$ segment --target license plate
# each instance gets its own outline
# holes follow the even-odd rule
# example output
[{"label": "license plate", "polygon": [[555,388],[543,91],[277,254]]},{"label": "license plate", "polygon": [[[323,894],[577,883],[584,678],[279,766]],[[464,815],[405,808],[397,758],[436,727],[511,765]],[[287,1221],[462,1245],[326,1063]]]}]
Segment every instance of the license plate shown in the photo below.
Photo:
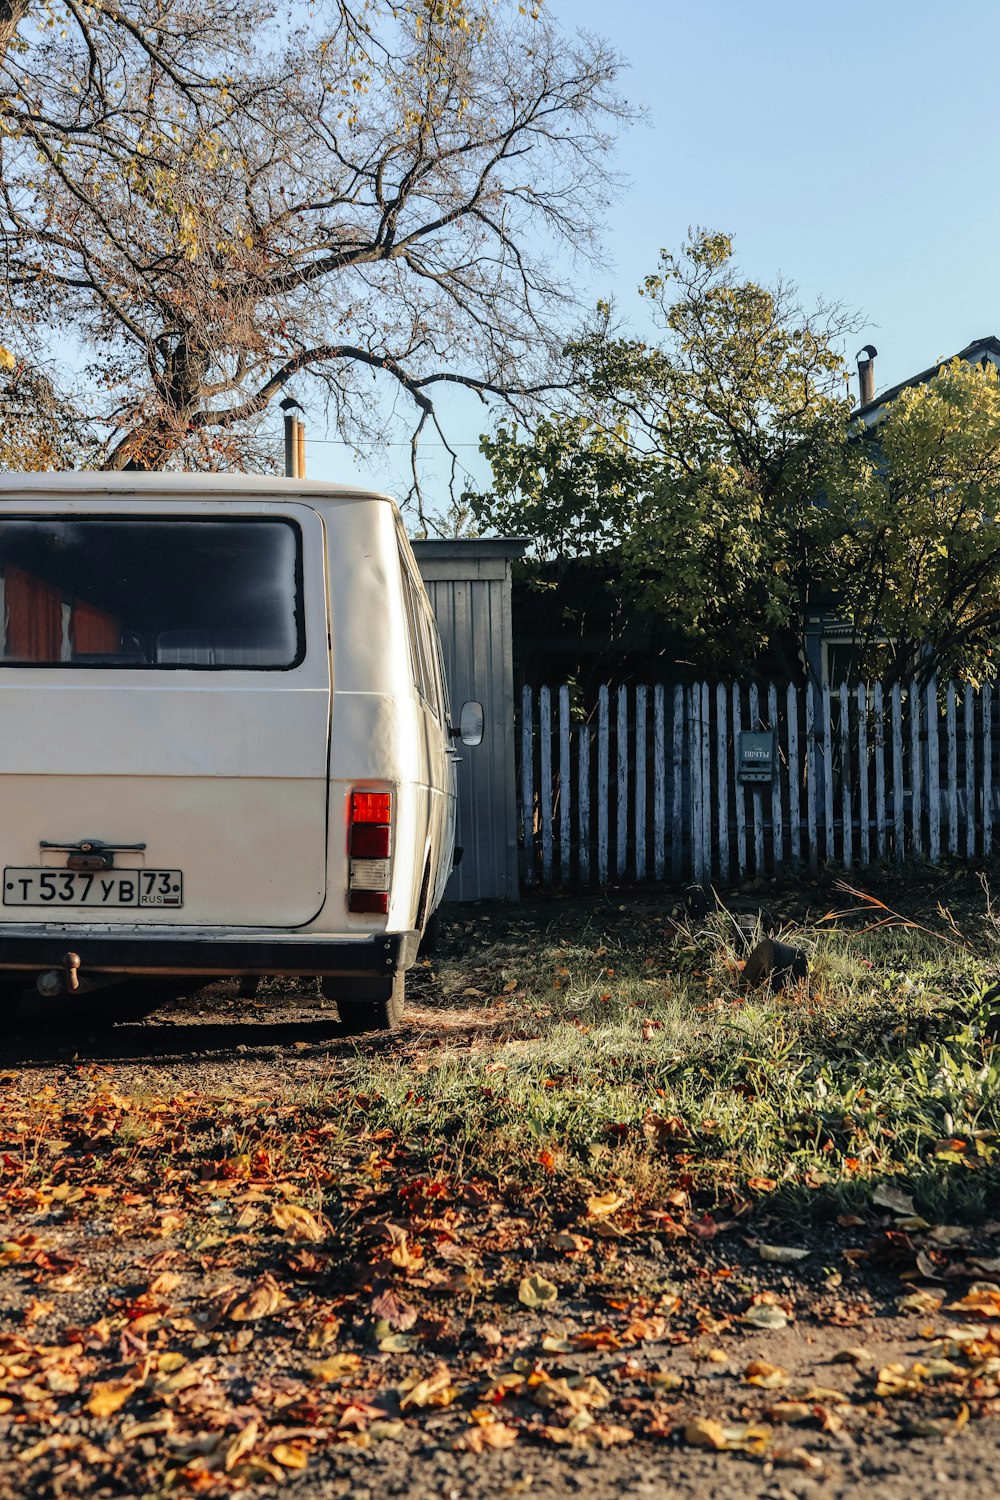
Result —
[{"label": "license plate", "polygon": [[76,907],[99,908],[180,908],[183,904],[183,878],[180,870],[150,870],[144,869],[112,870],[93,873],[74,872],[48,868],[27,868],[7,867],[3,875],[3,904],[7,906],[36,906],[54,909]]}]

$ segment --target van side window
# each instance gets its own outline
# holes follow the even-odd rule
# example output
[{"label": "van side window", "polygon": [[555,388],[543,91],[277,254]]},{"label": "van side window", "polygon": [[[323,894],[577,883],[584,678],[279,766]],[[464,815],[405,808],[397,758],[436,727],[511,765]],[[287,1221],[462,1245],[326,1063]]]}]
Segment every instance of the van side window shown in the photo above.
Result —
[{"label": "van side window", "polygon": [[440,721],[444,723],[447,719],[447,700],[443,674],[440,664],[440,649],[437,629],[432,617],[428,611],[422,611],[422,620],[425,648],[432,675],[432,696],[430,700]]},{"label": "van side window", "polygon": [[414,682],[422,697],[428,702],[432,702],[431,684],[432,676],[420,627],[420,610],[413,583],[402,556],[400,562],[402,587]]},{"label": "van side window", "polygon": [[433,633],[433,644],[440,686],[442,703],[445,723],[450,727],[451,723],[451,706],[447,675],[445,670],[442,647],[439,633],[435,625]]}]

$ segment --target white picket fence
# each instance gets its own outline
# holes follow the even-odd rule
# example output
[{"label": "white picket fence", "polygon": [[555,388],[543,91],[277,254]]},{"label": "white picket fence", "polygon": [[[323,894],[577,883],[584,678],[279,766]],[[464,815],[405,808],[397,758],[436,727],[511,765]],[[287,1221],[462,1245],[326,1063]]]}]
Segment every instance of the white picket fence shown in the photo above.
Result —
[{"label": "white picket fence", "polygon": [[[601,687],[591,713],[578,708],[570,685],[522,689],[519,773],[523,884],[528,885],[632,879],[724,881],[828,862],[845,867],[918,856],[937,863],[943,854],[972,859],[991,855],[993,822],[1000,819],[1000,777],[993,774],[994,710],[991,688],[932,682],[884,691],[880,683],[838,689],[771,685],[710,684]],[[737,777],[736,754],[741,730],[773,731],[777,766],[771,784],[745,785]]]}]

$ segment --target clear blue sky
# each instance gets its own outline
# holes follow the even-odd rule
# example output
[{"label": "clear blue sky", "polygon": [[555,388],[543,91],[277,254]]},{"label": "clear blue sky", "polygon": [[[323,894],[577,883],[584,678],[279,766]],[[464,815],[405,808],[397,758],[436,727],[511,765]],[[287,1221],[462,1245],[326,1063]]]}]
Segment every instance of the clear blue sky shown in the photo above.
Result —
[{"label": "clear blue sky", "polygon": [[[992,77],[1000,50],[1000,5],[991,0],[952,0],[950,7],[924,0],[843,0],[837,5],[774,0],[661,3],[650,0],[547,0],[550,11],[566,27],[580,26],[604,35],[627,59],[623,91],[647,116],[620,138],[616,160],[629,185],[608,218],[606,264],[594,280],[591,299],[612,292],[624,312],[642,316],[633,287],[655,264],[660,246],[677,248],[692,224],[732,232],[741,270],[766,281],[779,272],[798,284],[807,302],[820,295],[862,310],[869,321],[847,356],[866,341],[877,345],[876,385],[886,387],[1000,328],[997,263],[1000,246],[997,104]],[[308,453],[312,477],[366,480],[404,489],[406,454],[399,449],[367,466],[354,464],[344,448],[315,444]],[[482,481],[489,473],[473,446],[483,423],[478,402],[452,409],[451,428],[471,472]]]}]

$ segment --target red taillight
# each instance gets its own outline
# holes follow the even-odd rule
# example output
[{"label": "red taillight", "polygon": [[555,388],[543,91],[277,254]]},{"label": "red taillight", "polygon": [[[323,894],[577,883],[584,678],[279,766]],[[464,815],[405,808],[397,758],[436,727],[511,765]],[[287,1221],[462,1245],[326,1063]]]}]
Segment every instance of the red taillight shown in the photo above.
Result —
[{"label": "red taillight", "polygon": [[353,791],[351,802],[351,824],[389,824],[391,817],[391,793],[381,792]]},{"label": "red taillight", "polygon": [[387,914],[389,899],[391,839],[391,792],[353,791],[350,802],[348,908],[352,913]]},{"label": "red taillight", "polygon": [[388,892],[360,891],[351,890],[349,894],[349,910],[353,912],[383,914],[388,913]]},{"label": "red taillight", "polygon": [[387,859],[390,852],[390,828],[388,824],[362,823],[354,823],[351,829],[350,854],[355,857]]}]

